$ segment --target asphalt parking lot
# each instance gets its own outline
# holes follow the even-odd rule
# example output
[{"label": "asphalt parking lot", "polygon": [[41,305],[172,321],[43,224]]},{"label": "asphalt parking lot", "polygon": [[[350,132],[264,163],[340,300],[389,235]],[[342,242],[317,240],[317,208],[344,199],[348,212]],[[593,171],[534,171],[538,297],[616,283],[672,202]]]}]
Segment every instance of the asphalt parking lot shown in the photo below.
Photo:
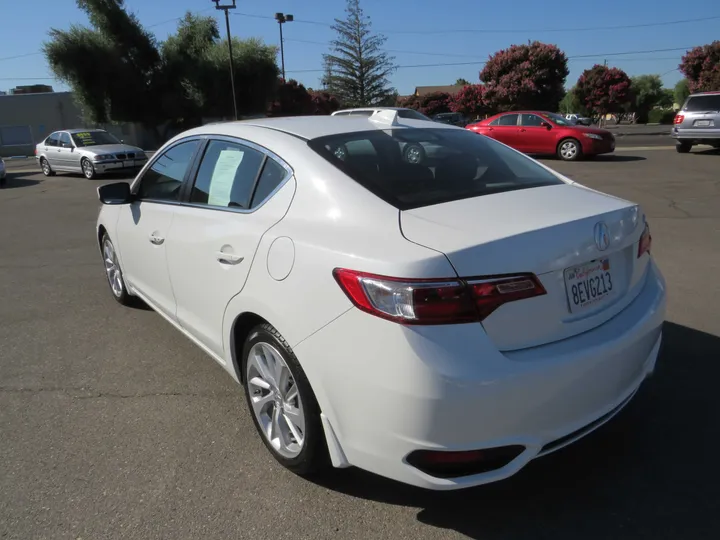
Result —
[{"label": "asphalt parking lot", "polygon": [[402,486],[357,470],[335,471],[312,482],[297,477],[276,465],[255,433],[241,391],[222,369],[151,310],[122,308],[111,299],[96,244],[94,226],[97,213],[96,182],[69,175],[46,178],[28,167],[10,168],[7,188],[0,191],[0,539],[203,538],[347,538],[608,539],[720,539],[720,469],[717,464],[720,357],[720,152],[700,151],[685,156],[664,148],[635,150],[630,147],[594,161],[577,163],[545,162],[588,186],[643,204],[652,227],[654,255],[666,277],[669,291],[668,320],[657,372],[618,418],[578,443],[533,463],[510,480],[461,492],[433,493]]}]

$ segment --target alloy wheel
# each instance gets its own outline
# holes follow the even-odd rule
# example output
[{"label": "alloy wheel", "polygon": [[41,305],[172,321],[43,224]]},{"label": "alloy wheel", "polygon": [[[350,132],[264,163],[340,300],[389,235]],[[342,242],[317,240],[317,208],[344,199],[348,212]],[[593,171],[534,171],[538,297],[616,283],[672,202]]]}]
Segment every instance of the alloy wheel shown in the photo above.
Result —
[{"label": "alloy wheel", "polygon": [[110,240],[106,239],[103,245],[103,255],[107,278],[113,293],[117,298],[121,297],[124,290],[124,286],[120,269],[114,248]]},{"label": "alloy wheel", "polygon": [[94,175],[94,168],[92,164],[87,160],[82,161],[82,168],[84,175],[87,179],[92,179]]},{"label": "alloy wheel", "polygon": [[246,377],[252,410],[264,436],[276,452],[284,458],[293,459],[301,453],[305,440],[306,421],[304,408],[296,382],[281,353],[269,343],[259,342],[252,346],[248,354],[246,365]]},{"label": "alloy wheel", "polygon": [[48,161],[44,159],[41,161],[41,165],[42,171],[45,176],[49,176],[51,171],[50,168]]},{"label": "alloy wheel", "polygon": [[563,159],[570,160],[574,159],[577,156],[578,152],[577,144],[572,141],[566,141],[561,145],[560,152]]}]

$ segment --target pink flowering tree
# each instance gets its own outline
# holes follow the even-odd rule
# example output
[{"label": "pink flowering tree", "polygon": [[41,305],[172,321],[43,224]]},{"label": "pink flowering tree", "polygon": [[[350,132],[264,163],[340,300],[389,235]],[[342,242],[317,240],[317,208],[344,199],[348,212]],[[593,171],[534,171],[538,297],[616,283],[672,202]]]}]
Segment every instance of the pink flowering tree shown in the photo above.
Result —
[{"label": "pink flowering tree", "polygon": [[720,91],[720,41],[714,41],[712,44],[696,47],[688,51],[682,59],[679,69],[686,77],[688,81],[688,85],[691,92],[712,91]]},{"label": "pink flowering tree", "polygon": [[554,111],[558,110],[558,106],[565,93],[564,86],[568,71],[566,55],[556,46],[535,41],[527,45],[514,45],[492,55],[479,75],[480,80],[485,83],[484,102],[494,111],[501,112],[513,110],[532,109]]},{"label": "pink flowering tree", "polygon": [[398,100],[398,106],[416,110],[423,114],[430,117],[436,114],[450,112],[451,95],[444,92],[437,92],[421,96],[412,95]]},{"label": "pink flowering tree", "polygon": [[592,115],[596,117],[612,113],[624,113],[633,98],[630,79],[622,69],[600,65],[596,65],[584,71],[579,78],[574,90],[576,96]]},{"label": "pink flowering tree", "polygon": [[337,98],[329,93],[324,91],[311,91],[309,92],[313,106],[312,114],[317,115],[328,115],[340,109],[340,104]]},{"label": "pink flowering tree", "polygon": [[486,114],[490,111],[485,101],[485,86],[480,84],[470,84],[465,86],[456,94],[450,99],[450,109],[454,112],[459,112],[470,118],[474,118],[482,116]]}]

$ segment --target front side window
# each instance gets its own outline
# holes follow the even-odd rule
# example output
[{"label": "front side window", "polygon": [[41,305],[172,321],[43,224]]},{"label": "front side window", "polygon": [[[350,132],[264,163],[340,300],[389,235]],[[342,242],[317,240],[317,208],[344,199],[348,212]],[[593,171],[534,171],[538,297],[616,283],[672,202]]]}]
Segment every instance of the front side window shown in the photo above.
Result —
[{"label": "front side window", "polygon": [[503,126],[516,126],[518,119],[519,114],[509,114],[501,116],[498,120],[498,124],[496,125]]},{"label": "front side window", "polygon": [[183,142],[174,146],[163,153],[144,174],[140,182],[138,193],[139,199],[148,199],[168,201],[178,201],[185,176],[191,164],[195,153],[200,143],[199,139]]},{"label": "front side window", "polygon": [[536,127],[542,127],[543,122],[547,122],[542,118],[535,114],[521,114],[521,122],[523,126]]},{"label": "front side window", "polygon": [[528,158],[489,138],[481,137],[470,131],[438,128],[417,129],[397,128],[340,134],[317,138],[307,142],[311,148],[351,178],[382,199],[400,210],[404,210],[462,199],[515,190],[562,184],[561,180]]},{"label": "front side window", "polygon": [[204,204],[217,207],[250,209],[254,187],[265,158],[264,153],[240,144],[217,140],[212,140],[208,146],[198,171],[195,183],[192,190],[190,202],[198,204]]}]

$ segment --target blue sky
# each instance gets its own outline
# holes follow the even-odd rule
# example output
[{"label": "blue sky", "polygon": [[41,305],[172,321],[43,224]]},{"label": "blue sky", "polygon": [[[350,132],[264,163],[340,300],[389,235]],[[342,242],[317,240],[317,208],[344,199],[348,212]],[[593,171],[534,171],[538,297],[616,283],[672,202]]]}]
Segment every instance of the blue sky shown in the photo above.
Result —
[{"label": "blue sky", "polygon": [[[399,66],[423,66],[399,68],[390,81],[403,94],[411,93],[415,86],[451,84],[461,77],[477,83],[481,63],[489,55],[512,44],[537,39],[561,47],[570,58],[567,85],[571,87],[583,70],[607,59],[608,64],[622,68],[630,75],[649,73],[661,74],[665,85],[672,86],[682,76],[675,70],[686,47],[705,44],[720,38],[720,4],[715,0],[694,0],[685,11],[676,0],[615,0],[568,2],[544,0],[506,0],[500,3],[481,0],[455,0],[447,3],[435,0],[360,0],[365,13],[371,17],[373,29],[387,36],[386,46]],[[298,21],[284,25],[286,71],[288,78],[295,78],[307,86],[319,87],[323,53],[334,33],[329,27],[335,17],[344,17],[345,0],[238,0],[238,6],[231,18],[232,34],[239,37],[258,37],[271,44],[279,44],[278,25],[272,18],[275,12],[292,13]],[[22,84],[47,83],[59,90],[67,88],[53,79],[42,55],[36,54],[51,27],[66,29],[73,23],[87,24],[87,18],[73,0],[0,0],[0,18],[4,37],[0,43],[0,91]],[[187,10],[220,16],[211,0],[126,0],[126,6],[162,40],[175,29],[178,18]],[[700,21],[669,25],[593,30],[589,28],[650,24],[700,18]],[[613,54],[612,53],[659,50],[651,53]],[[28,55],[21,58],[6,59],[17,55]]]}]

